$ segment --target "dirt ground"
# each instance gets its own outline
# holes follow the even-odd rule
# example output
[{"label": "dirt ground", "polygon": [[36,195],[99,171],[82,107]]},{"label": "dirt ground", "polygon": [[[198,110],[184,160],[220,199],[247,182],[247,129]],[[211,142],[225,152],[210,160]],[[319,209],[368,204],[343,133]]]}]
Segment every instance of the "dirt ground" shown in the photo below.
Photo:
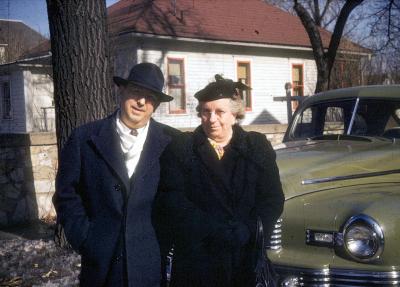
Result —
[{"label": "dirt ground", "polygon": [[23,286],[78,286],[78,277],[80,270],[80,256],[71,250],[62,249],[56,246],[53,240],[54,228],[54,224],[41,221],[37,221],[28,225],[19,226],[7,229],[0,230],[0,287]]}]

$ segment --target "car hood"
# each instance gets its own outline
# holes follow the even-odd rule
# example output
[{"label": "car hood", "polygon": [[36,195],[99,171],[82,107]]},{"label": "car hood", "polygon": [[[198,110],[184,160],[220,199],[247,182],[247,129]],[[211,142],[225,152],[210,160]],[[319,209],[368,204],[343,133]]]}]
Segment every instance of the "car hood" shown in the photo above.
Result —
[{"label": "car hood", "polygon": [[400,143],[375,139],[368,139],[360,141],[306,141],[290,142],[276,147],[277,159],[277,163],[279,167],[281,179],[286,199],[317,191],[353,185],[357,185],[382,182],[400,182],[400,174],[392,174],[346,180],[340,180],[321,183],[304,185],[301,181],[309,179],[317,179],[331,177],[354,175],[400,169]]},{"label": "car hood", "polygon": [[[285,208],[282,217],[282,236],[283,248],[277,251],[269,251],[269,257],[276,264],[290,266],[294,264],[300,267],[316,269],[331,268],[356,269],[363,270],[385,271],[393,266],[398,270],[400,252],[398,245],[400,238],[399,228],[400,206],[399,183],[377,183],[371,184],[345,187],[312,193],[293,198],[285,203]],[[343,226],[352,216],[362,214],[374,219],[383,230],[385,239],[385,250],[379,263],[370,264],[358,263],[336,252],[329,246],[323,246],[308,245],[305,241],[307,230],[331,232],[343,232]]]},{"label": "car hood", "polygon": [[314,229],[339,231],[348,218],[357,214],[365,214],[372,217],[385,227],[385,231],[394,230],[395,224],[400,215],[400,208],[399,210],[400,198],[399,185],[396,183],[375,183],[354,187],[345,187],[334,190],[327,190],[316,193],[309,194],[301,198],[300,204],[302,204],[303,216],[306,229]]}]

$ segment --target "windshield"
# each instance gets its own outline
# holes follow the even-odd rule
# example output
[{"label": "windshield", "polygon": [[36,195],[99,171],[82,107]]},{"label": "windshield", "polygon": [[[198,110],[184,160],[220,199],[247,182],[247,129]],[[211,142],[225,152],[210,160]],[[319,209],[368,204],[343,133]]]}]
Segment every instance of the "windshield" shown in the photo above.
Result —
[{"label": "windshield", "polygon": [[395,138],[400,138],[400,100],[364,99],[357,99],[343,100],[319,103],[302,109],[294,119],[289,136],[287,140],[296,140],[312,138],[315,139],[338,139],[335,135],[364,136]]}]

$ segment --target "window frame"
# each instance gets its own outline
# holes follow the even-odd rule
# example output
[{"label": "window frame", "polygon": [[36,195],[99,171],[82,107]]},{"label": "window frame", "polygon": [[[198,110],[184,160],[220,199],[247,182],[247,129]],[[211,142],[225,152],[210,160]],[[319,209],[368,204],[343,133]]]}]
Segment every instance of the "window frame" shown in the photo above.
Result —
[{"label": "window frame", "polygon": [[[291,74],[292,75],[291,80],[292,88],[291,92],[292,96],[294,96],[294,92],[296,88],[301,87],[301,96],[305,97],[304,96],[304,63],[294,63],[290,66],[292,67]],[[295,85],[294,80],[294,72],[296,67],[301,67],[301,85]],[[299,102],[297,101],[292,101],[292,111],[295,111],[299,104]]]},{"label": "window frame", "polygon": [[[251,61],[247,60],[237,60],[236,65],[236,77],[238,82],[239,80],[239,65],[244,64],[248,66],[248,71],[246,85],[250,86],[251,88]],[[249,101],[244,100],[245,107],[245,111],[252,111],[252,105],[253,101],[252,96],[252,92],[251,90],[247,90],[248,96]]]},{"label": "window frame", "polygon": [[[168,113],[171,114],[185,114],[186,112],[186,102],[187,104],[186,95],[186,83],[185,76],[186,78],[185,69],[185,58],[179,57],[167,57],[167,82],[168,94],[170,94],[170,89],[176,88],[180,88],[182,92],[181,104],[181,108],[173,110],[172,111],[170,103],[168,103]],[[169,66],[171,62],[176,62],[181,66],[181,70],[182,74],[183,84],[170,84],[169,79],[170,71],[170,67]]]}]

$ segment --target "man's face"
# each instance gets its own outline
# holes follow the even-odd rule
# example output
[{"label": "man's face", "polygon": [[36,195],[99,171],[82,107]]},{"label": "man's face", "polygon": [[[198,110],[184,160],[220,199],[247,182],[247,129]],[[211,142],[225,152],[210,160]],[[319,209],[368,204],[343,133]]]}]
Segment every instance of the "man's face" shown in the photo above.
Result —
[{"label": "man's face", "polygon": [[130,86],[120,86],[119,89],[121,100],[120,104],[121,110],[121,119],[124,124],[130,128],[140,128],[146,125],[155,109],[157,105],[156,101],[152,95],[151,91],[143,88]]}]

